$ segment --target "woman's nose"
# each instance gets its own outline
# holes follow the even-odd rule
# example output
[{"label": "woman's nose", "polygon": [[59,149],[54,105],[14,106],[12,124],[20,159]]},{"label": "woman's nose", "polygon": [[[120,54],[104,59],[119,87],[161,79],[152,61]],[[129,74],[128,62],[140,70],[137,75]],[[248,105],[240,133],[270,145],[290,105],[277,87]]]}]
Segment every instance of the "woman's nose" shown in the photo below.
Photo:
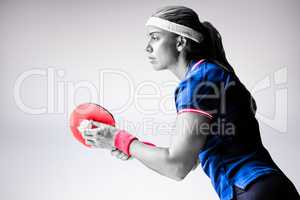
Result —
[{"label": "woman's nose", "polygon": [[146,52],[150,53],[154,50],[152,48],[149,44],[147,45],[145,51],[146,49]]}]

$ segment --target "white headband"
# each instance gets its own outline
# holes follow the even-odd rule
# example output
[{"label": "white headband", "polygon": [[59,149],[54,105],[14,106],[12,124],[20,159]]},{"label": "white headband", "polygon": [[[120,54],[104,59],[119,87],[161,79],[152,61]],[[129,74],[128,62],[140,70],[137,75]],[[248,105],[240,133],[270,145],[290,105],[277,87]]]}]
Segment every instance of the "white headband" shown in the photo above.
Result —
[{"label": "white headband", "polygon": [[163,29],[167,31],[172,32],[177,34],[188,38],[198,43],[200,43],[203,39],[203,38],[202,34],[186,26],[171,22],[167,20],[156,17],[150,17],[146,24],[146,26],[155,26],[159,28]]}]

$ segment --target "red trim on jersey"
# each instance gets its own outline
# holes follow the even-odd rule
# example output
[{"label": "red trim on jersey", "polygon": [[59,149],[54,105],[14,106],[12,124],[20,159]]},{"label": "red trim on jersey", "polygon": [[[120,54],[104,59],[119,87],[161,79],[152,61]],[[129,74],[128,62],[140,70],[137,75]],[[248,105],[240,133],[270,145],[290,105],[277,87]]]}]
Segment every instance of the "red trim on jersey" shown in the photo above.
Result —
[{"label": "red trim on jersey", "polygon": [[177,114],[180,114],[184,112],[192,112],[201,114],[211,119],[213,118],[212,115],[204,111],[197,109],[184,109],[180,110]]},{"label": "red trim on jersey", "polygon": [[200,60],[195,64],[192,66],[191,71],[193,70],[199,65],[203,62],[204,62],[205,59],[202,59]]}]

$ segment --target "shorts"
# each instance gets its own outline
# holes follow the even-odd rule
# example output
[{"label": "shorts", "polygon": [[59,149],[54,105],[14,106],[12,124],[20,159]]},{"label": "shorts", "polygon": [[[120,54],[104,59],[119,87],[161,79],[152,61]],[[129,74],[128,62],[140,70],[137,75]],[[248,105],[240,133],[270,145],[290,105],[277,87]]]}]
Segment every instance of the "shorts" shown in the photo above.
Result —
[{"label": "shorts", "polygon": [[295,187],[291,181],[283,174],[268,174],[257,179],[252,183],[244,190],[236,186],[234,188],[234,196],[233,200],[300,200],[300,197]]}]

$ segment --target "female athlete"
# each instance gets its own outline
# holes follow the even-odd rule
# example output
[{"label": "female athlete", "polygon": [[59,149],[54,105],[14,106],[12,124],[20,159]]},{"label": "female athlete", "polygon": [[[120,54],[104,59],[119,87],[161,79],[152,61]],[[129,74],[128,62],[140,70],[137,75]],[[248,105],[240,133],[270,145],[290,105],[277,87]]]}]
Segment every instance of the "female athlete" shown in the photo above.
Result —
[{"label": "female athlete", "polygon": [[88,145],[95,147],[113,149],[112,154],[126,161],[130,156],[140,161],[146,166],[162,175],[180,181],[196,166],[199,159],[204,172],[208,175],[215,190],[221,200],[275,200],[280,199],[293,200],[300,199],[296,189],[293,184],[273,161],[270,155],[263,145],[261,140],[258,121],[255,117],[256,105],[250,93],[236,75],[232,67],[226,59],[220,35],[213,25],[208,22],[200,22],[198,16],[192,9],[181,6],[170,6],[160,9],[151,16],[146,24],[149,37],[149,41],[146,48],[149,59],[155,70],[170,70],[180,81],[175,91],[175,101],[177,113],[176,122],[176,132],[175,137],[170,146],[166,148],[149,145],[139,141],[136,137],[123,130],[93,121],[90,122],[98,128],[80,130]]}]

